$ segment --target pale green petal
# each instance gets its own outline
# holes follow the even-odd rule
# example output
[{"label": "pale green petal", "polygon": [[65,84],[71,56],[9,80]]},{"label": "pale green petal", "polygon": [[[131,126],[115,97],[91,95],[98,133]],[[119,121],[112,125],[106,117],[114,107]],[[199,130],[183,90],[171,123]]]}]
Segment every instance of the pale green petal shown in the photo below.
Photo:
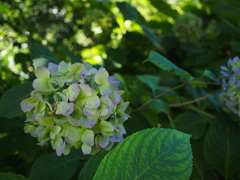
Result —
[{"label": "pale green petal", "polygon": [[42,102],[39,101],[36,103],[36,107],[34,111],[36,114],[40,113],[44,111],[46,107],[46,104]]},{"label": "pale green petal", "polygon": [[102,131],[106,132],[110,132],[114,131],[114,128],[110,122],[106,121],[101,121],[99,124],[99,126],[101,130]]},{"label": "pale green petal", "polygon": [[69,67],[69,72],[70,72],[74,75],[79,75],[80,78],[81,72],[84,68],[83,64],[79,63],[75,63]]},{"label": "pale green petal", "polygon": [[66,63],[63,61],[61,61],[58,66],[58,71],[63,74],[67,74],[69,72],[69,68],[71,65],[71,63]]},{"label": "pale green petal", "polygon": [[50,75],[50,71],[45,67],[38,67],[35,72],[36,77],[38,78],[45,79],[49,79]]},{"label": "pale green petal", "polygon": [[94,144],[94,132],[90,130],[85,130],[83,134],[82,135],[81,139],[83,143],[85,143],[89,146],[93,146]]},{"label": "pale green petal", "polygon": [[81,148],[83,152],[83,154],[87,154],[85,155],[90,154],[91,150],[91,146],[86,145],[88,144],[83,143],[81,147]]},{"label": "pale green petal", "polygon": [[109,107],[113,105],[113,103],[109,97],[107,96],[103,96],[100,98],[101,104],[104,104]]},{"label": "pale green petal", "polygon": [[108,80],[109,75],[105,68],[100,68],[96,74],[95,77],[95,82],[99,85],[107,84],[105,83],[109,81]]},{"label": "pale green petal", "polygon": [[84,131],[84,129],[79,127],[73,126],[72,125],[68,132],[68,139],[71,141],[80,141],[83,133]]},{"label": "pale green petal", "polygon": [[89,108],[90,109],[95,109],[99,107],[100,105],[100,100],[98,96],[97,95],[93,95],[89,97],[86,97],[85,100],[85,107]]},{"label": "pale green petal", "polygon": [[82,98],[87,97],[92,95],[92,90],[90,86],[86,84],[82,84],[78,85],[80,86],[80,92],[79,97]]},{"label": "pale green petal", "polygon": [[109,82],[107,82],[100,85],[100,91],[101,95],[106,96],[107,96],[111,95],[113,91],[111,86]]},{"label": "pale green petal", "polygon": [[39,123],[40,121],[41,125],[48,127],[48,126],[52,126],[54,123],[54,121],[55,117],[53,116],[45,118],[39,118]]},{"label": "pale green petal", "polygon": [[48,80],[49,79],[38,78],[34,80],[33,83],[33,88],[37,90],[54,89],[53,88],[50,84]]}]

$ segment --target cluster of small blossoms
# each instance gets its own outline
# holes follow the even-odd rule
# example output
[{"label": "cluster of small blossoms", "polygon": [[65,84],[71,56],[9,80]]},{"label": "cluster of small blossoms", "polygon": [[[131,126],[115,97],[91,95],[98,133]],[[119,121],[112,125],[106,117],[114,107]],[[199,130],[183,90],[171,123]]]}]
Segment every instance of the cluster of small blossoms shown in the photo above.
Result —
[{"label": "cluster of small blossoms", "polygon": [[186,13],[182,15],[181,15],[176,22],[173,27],[173,31],[174,35],[178,38],[181,43],[196,43],[201,39],[202,35],[202,29],[203,23],[202,19],[191,13]]},{"label": "cluster of small blossoms", "polygon": [[25,132],[30,134],[38,139],[39,145],[43,146],[50,143],[52,147],[56,152],[58,156],[69,154],[72,147],[81,148],[84,154],[94,154],[100,151],[101,149],[110,150],[115,142],[119,142],[123,140],[123,136],[126,132],[124,128],[123,124],[129,117],[125,112],[129,102],[124,102],[121,96],[124,92],[118,89],[120,82],[115,80],[115,76],[109,76],[108,72],[103,68],[98,69],[93,68],[91,64],[87,63],[66,63],[62,61],[59,65],[51,63],[48,64],[48,67],[38,67],[35,71],[36,78],[33,82],[34,90],[30,93],[31,97],[24,99],[21,103],[21,107],[22,111],[26,112],[26,119]]},{"label": "cluster of small blossoms", "polygon": [[224,106],[226,111],[229,111],[239,116],[240,118],[240,60],[237,56],[232,59],[229,59],[228,64],[227,62],[227,67],[225,66],[221,66],[221,72],[220,72],[222,76],[222,91],[220,94],[220,100],[221,102]]}]

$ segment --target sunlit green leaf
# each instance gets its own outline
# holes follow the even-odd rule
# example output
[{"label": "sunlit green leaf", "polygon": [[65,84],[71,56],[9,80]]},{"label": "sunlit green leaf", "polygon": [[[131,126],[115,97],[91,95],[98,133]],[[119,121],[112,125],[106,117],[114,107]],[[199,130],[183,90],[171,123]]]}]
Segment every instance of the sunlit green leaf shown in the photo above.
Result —
[{"label": "sunlit green leaf", "polygon": [[191,148],[189,140],[190,136],[178,131],[170,129],[148,129],[136,133],[130,136],[118,145],[106,155],[100,164],[95,175],[93,179],[96,180],[103,178],[108,179],[113,179],[118,180],[122,179],[126,180],[141,179],[165,179],[169,180],[176,179],[180,179],[184,180],[189,179],[191,172],[192,161],[192,157]]}]

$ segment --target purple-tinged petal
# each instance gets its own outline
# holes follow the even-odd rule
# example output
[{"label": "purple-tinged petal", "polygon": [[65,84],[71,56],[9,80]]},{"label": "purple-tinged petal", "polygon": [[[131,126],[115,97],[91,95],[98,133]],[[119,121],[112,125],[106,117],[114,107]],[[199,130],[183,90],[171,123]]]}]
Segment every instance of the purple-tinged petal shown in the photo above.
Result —
[{"label": "purple-tinged petal", "polygon": [[50,72],[51,75],[56,74],[57,74],[58,70],[58,65],[50,62],[49,64],[48,62],[48,68]]},{"label": "purple-tinged petal", "polygon": [[117,81],[115,76],[114,75],[109,77],[108,76],[108,81],[113,85],[116,87],[119,87],[120,83],[120,81]]},{"label": "purple-tinged petal", "polygon": [[102,148],[103,148],[103,149],[107,147],[109,143],[109,137],[106,137],[99,135],[95,138],[97,138],[98,145]]},{"label": "purple-tinged petal", "polygon": [[109,142],[108,146],[104,149],[108,151],[111,150],[114,144],[113,142]]},{"label": "purple-tinged petal", "polygon": [[69,108],[63,115],[67,116],[73,113],[75,105],[74,103],[70,103],[69,105],[71,106]]},{"label": "purple-tinged petal", "polygon": [[80,118],[80,124],[86,127],[91,128],[94,126],[95,126],[96,122],[96,119],[88,117],[82,116]]},{"label": "purple-tinged petal", "polygon": [[84,107],[83,111],[84,115],[88,117],[89,116],[97,114],[97,109],[91,109]]},{"label": "purple-tinged petal", "polygon": [[20,103],[21,108],[23,112],[28,112],[29,111],[36,106],[36,102],[38,101],[35,97],[32,97],[28,98],[24,100]]},{"label": "purple-tinged petal", "polygon": [[92,68],[89,70],[90,74],[96,74],[97,73],[97,69],[96,68]]},{"label": "purple-tinged petal", "polygon": [[121,96],[119,95],[117,91],[113,91],[115,92],[110,96],[112,101],[116,104],[119,104],[121,100]]},{"label": "purple-tinged petal", "polygon": [[107,106],[103,104],[102,104],[99,111],[100,111],[100,115],[103,116],[105,116],[109,114],[109,110]]},{"label": "purple-tinged petal", "polygon": [[120,142],[125,138],[121,137],[114,136],[110,138],[110,141],[113,142]]},{"label": "purple-tinged petal", "polygon": [[89,75],[88,71],[84,70],[84,72],[83,70],[80,77],[83,78],[87,77]]},{"label": "purple-tinged petal", "polygon": [[70,108],[70,104],[66,102],[62,101],[63,102],[59,102],[57,105],[56,110],[56,114],[63,114],[67,112]]},{"label": "purple-tinged petal", "polygon": [[71,85],[67,88],[68,96],[68,97],[70,101],[74,101],[78,96],[80,92],[80,88],[78,84],[75,83]]}]

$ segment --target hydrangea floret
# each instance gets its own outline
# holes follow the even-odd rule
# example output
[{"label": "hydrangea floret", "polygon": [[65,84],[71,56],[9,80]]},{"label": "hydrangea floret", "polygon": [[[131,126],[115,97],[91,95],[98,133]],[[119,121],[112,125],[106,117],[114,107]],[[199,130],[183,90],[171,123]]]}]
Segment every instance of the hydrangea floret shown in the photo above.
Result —
[{"label": "hydrangea floret", "polygon": [[84,154],[94,154],[103,149],[110,150],[113,146],[114,142],[119,142],[123,140],[123,136],[126,132],[123,124],[129,117],[125,112],[129,103],[124,101],[121,96],[125,92],[118,89],[120,82],[116,80],[114,76],[110,76],[104,67],[99,69],[93,68],[90,63],[77,63],[73,64],[62,61],[58,64],[49,63],[47,67],[37,67],[35,71],[36,78],[33,82],[34,89],[31,93],[29,98],[25,99],[21,102],[21,108],[26,114],[26,119],[25,132],[30,134],[38,139],[38,144],[42,146],[50,144],[56,152],[58,156],[69,154],[72,147],[81,148]]},{"label": "hydrangea floret", "polygon": [[231,112],[239,116],[240,118],[240,60],[237,56],[232,59],[229,59],[227,66],[221,66],[221,70],[220,72],[222,76],[222,91],[220,94],[220,100],[223,105],[224,105],[226,111]]}]

